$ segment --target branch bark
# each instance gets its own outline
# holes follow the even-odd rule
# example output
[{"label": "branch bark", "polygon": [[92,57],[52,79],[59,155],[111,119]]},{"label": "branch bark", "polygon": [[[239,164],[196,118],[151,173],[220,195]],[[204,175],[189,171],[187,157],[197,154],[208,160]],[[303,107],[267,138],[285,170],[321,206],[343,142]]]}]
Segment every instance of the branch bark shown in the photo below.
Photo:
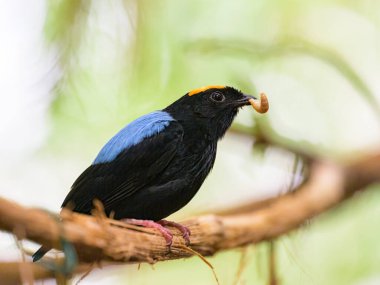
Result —
[{"label": "branch bark", "polygon": [[314,162],[311,167],[309,180],[296,191],[271,200],[263,207],[242,213],[225,215],[207,215],[194,218],[183,222],[191,231],[191,246],[186,247],[180,233],[173,229],[174,237],[171,251],[169,251],[162,236],[154,230],[130,225],[104,217],[99,212],[94,216],[88,216],[75,213],[65,210],[61,212],[61,220],[42,210],[23,207],[13,202],[0,198],[0,229],[10,232],[15,232],[15,227],[22,228],[26,238],[51,247],[60,249],[60,238],[63,237],[74,245],[76,249],[80,262],[108,261],[129,263],[136,262],[152,262],[188,257],[194,254],[194,251],[206,256],[211,255],[219,251],[273,239],[300,226],[306,221],[336,205],[371,183],[379,181],[380,175],[380,154],[349,166],[344,167],[328,162]]},{"label": "branch bark", "polygon": [[[56,278],[59,284],[66,284],[64,281],[66,277],[57,273],[46,268],[42,265],[38,263],[24,262],[0,262],[0,279],[2,285],[13,284],[34,284],[34,280],[47,279],[52,278]],[[88,264],[81,264],[76,268],[74,273],[84,273],[88,271],[92,266]]]}]

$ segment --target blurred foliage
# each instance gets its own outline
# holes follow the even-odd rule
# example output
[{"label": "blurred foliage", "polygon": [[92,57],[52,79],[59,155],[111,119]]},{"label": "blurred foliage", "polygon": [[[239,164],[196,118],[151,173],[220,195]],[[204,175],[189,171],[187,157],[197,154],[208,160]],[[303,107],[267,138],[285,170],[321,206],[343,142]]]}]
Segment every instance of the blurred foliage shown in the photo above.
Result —
[{"label": "blurred foliage", "polygon": [[[265,127],[261,129],[290,142],[305,144],[308,149],[330,155],[345,154],[357,150],[379,138],[379,110],[379,101],[367,74],[376,71],[375,62],[380,60],[377,52],[373,58],[359,62],[356,58],[366,50],[371,56],[375,47],[360,39],[374,37],[372,29],[378,29],[378,21],[373,17],[375,2],[363,1],[359,8],[355,2],[323,1],[318,3],[299,1],[237,1],[233,3],[221,3],[214,1],[123,1],[93,2],[92,1],[51,1],[46,28],[47,39],[59,45],[63,79],[57,87],[57,97],[54,107],[54,119],[64,124],[88,130],[88,135],[94,134],[94,125],[106,138],[128,121],[153,109],[161,108],[195,87],[216,83],[228,84],[239,87],[244,86],[244,92],[252,92],[258,89],[266,91],[270,97],[273,110],[268,116],[260,119]],[[365,133],[360,141],[352,138],[352,133],[361,133],[361,125],[352,113],[367,113],[358,118],[375,127],[372,134]],[[345,121],[351,125],[350,131],[340,127]],[[289,109],[283,107],[290,103]]]},{"label": "blurred foliage", "polygon": [[[380,140],[380,86],[379,82],[380,2],[368,0],[358,1],[329,0],[317,1],[288,0],[190,1],[159,1],[139,0],[91,1],[49,0],[45,31],[46,39],[57,51],[57,60],[62,76],[55,89],[55,98],[51,113],[54,125],[48,147],[66,156],[89,160],[109,137],[128,122],[140,115],[165,106],[192,89],[203,85],[218,84],[232,85],[254,95],[265,90],[270,100],[270,112],[265,117],[248,110],[242,111],[234,127],[238,131],[250,134],[261,132],[277,143],[326,157],[337,159],[348,159],[366,152],[378,145]],[[379,233],[379,227],[373,227],[380,215],[376,203],[380,202],[379,194],[372,192],[351,201],[304,230],[280,240],[279,270],[283,284],[352,284],[371,275],[379,274],[380,248],[375,238]],[[218,162],[214,175],[207,183],[208,195],[200,193],[197,198],[204,205],[217,197],[228,201],[234,193],[229,193],[228,186],[236,177],[232,169],[227,171],[225,167],[232,165],[247,172],[246,176],[256,182],[266,173],[266,181],[279,176],[270,151],[259,157],[240,153],[239,164],[227,162],[229,156],[242,146],[226,142]],[[171,280],[189,284],[212,284],[212,274],[195,258],[187,262],[166,262],[155,266],[160,269],[151,272],[148,266],[137,272],[130,268],[121,277],[136,283],[167,283]],[[250,249],[250,261],[240,283],[266,284],[265,261],[266,244]],[[222,284],[232,284],[240,253],[234,251],[221,254],[212,259]],[[294,155],[286,158],[291,163],[284,164],[288,174],[292,172]],[[236,188],[248,188],[242,181]],[[256,169],[250,166],[251,162],[257,164]],[[183,278],[192,272],[192,278]]]}]

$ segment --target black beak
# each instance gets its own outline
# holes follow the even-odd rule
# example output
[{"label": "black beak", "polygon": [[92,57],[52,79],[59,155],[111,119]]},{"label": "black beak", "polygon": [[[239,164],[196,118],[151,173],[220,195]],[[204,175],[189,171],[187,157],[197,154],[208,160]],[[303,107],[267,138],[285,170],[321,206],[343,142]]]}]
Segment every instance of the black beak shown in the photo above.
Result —
[{"label": "black beak", "polygon": [[256,100],[257,98],[251,95],[243,94],[243,98],[236,101],[235,101],[236,103],[236,107],[241,107],[249,105],[250,105],[252,104],[248,101],[252,99]]}]

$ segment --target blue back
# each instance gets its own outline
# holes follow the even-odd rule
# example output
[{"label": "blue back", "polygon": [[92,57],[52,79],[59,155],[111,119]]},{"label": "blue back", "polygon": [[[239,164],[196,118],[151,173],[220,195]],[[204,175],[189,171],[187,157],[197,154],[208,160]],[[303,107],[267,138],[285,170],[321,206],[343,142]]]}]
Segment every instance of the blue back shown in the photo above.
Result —
[{"label": "blue back", "polygon": [[127,148],[137,144],[144,140],[146,138],[156,134],[160,132],[168,126],[170,122],[174,120],[171,115],[166,112],[162,111],[156,111],[138,118],[119,131],[115,136],[110,139],[107,143],[101,150],[97,156],[93,163],[94,164],[109,162],[113,160],[123,151]]}]

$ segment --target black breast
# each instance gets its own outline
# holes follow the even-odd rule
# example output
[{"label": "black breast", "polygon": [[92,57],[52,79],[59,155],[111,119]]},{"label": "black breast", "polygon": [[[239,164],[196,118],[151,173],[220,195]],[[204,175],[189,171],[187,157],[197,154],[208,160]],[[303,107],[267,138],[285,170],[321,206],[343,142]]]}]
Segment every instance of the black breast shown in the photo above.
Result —
[{"label": "black breast", "polygon": [[213,166],[216,154],[216,145],[209,144],[202,151],[196,152],[190,152],[184,145],[178,152],[166,169],[158,178],[149,185],[122,203],[115,215],[115,219],[128,218],[156,220],[162,219],[177,211],[186,205],[194,196],[200,188]]}]

